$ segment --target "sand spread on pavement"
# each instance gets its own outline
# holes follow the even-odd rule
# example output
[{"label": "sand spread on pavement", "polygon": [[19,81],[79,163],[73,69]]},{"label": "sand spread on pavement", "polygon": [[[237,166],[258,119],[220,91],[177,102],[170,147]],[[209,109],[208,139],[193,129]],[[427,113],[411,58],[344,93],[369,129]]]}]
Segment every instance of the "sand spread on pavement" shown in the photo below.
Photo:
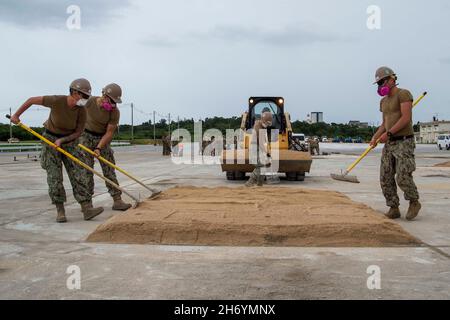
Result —
[{"label": "sand spread on pavement", "polygon": [[176,187],[163,192],[156,200],[142,202],[139,207],[113,217],[100,226],[88,237],[87,241],[132,244],[201,245],[242,246],[268,246],[367,247],[417,245],[419,241],[406,232],[397,224],[365,205],[353,201],[339,192],[280,187],[266,187],[260,188],[232,188]]},{"label": "sand spread on pavement", "polygon": [[442,163],[440,163],[435,165],[435,167],[450,167],[450,161]]}]

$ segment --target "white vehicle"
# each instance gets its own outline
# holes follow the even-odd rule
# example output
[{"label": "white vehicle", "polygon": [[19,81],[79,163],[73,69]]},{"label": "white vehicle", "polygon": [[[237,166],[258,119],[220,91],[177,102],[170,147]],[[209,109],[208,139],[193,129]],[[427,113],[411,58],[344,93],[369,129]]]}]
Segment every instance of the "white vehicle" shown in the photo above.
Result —
[{"label": "white vehicle", "polygon": [[296,138],[301,142],[306,142],[306,138],[304,134],[298,133],[293,133],[292,136],[292,138]]},{"label": "white vehicle", "polygon": [[327,143],[329,141],[327,137],[323,137],[322,140],[323,143]]},{"label": "white vehicle", "polygon": [[304,134],[298,133],[293,133],[292,136],[292,140],[294,140],[297,142],[293,143],[293,145],[294,149],[298,151],[307,151],[309,147],[308,140]]},{"label": "white vehicle", "polygon": [[440,151],[441,150],[450,150],[450,135],[441,135],[443,136],[439,136],[438,139],[437,145]]}]

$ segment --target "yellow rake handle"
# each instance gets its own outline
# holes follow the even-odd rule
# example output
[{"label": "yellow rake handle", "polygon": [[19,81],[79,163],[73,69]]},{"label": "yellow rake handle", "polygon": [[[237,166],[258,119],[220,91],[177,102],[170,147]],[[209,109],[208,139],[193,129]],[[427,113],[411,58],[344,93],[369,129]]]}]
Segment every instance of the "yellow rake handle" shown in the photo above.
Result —
[{"label": "yellow rake handle", "polygon": [[149,187],[136,178],[134,177],[130,174],[113,163],[101,156],[97,156],[97,154],[93,151],[87,147],[82,144],[78,144],[79,147],[90,154],[111,167],[119,171],[128,177],[147,189],[153,193],[155,193],[158,191]]},{"label": "yellow rake handle", "polygon": [[[27,131],[58,151],[63,154],[76,163],[82,167],[96,175],[103,180],[117,189],[128,195],[131,198],[137,203],[140,201],[132,195],[127,192],[119,186],[112,181],[105,177],[95,170],[74,156],[63,149],[57,146],[52,142],[43,136],[22,123],[20,122],[16,125]],[[6,118],[10,118],[8,114]]]},{"label": "yellow rake handle", "polygon": [[[369,146],[360,157],[347,168],[346,173],[347,174],[353,170],[360,162],[363,159],[367,156],[367,154],[371,152],[380,142],[381,137],[376,142],[375,146]],[[427,92],[425,92],[413,103],[413,107],[415,107],[427,94]]]}]

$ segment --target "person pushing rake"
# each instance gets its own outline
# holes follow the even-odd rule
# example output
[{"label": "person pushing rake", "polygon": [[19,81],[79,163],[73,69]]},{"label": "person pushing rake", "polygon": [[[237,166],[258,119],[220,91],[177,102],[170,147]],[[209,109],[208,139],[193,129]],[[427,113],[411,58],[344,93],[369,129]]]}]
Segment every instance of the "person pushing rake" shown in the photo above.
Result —
[{"label": "person pushing rake", "polygon": [[56,222],[63,223],[67,221],[65,214],[66,193],[64,188],[62,167],[64,166],[69,177],[75,199],[80,203],[83,214],[85,220],[90,220],[102,213],[103,207],[93,207],[92,200],[92,195],[86,187],[87,183],[87,177],[84,170],[70,159],[62,154],[59,150],[63,150],[77,159],[81,156],[81,152],[77,147],[77,142],[84,129],[86,120],[86,113],[85,106],[91,94],[91,86],[88,80],[81,78],[73,81],[70,86],[69,95],[59,95],[31,97],[10,117],[11,122],[18,125],[21,125],[20,116],[33,105],[40,105],[50,108],[50,113],[49,118],[44,124],[44,133],[40,137],[42,141],[44,139],[49,142],[43,144],[41,155],[41,166],[47,173],[48,192],[52,202],[56,207],[57,213]]},{"label": "person pushing rake", "polygon": [[378,93],[382,98],[380,102],[380,111],[382,115],[382,124],[372,138],[369,148],[341,175],[335,174],[331,175],[333,179],[342,181],[359,183],[356,177],[348,175],[351,170],[372,150],[380,143],[385,143],[382,153],[380,171],[380,184],[387,206],[391,208],[385,215],[390,219],[399,219],[401,215],[399,207],[400,203],[397,191],[397,184],[404,193],[405,200],[410,201],[406,219],[411,221],[417,217],[421,209],[421,205],[417,188],[413,178],[413,173],[416,169],[415,156],[414,157],[415,144],[412,117],[412,109],[426,96],[426,91],[414,104],[412,95],[409,90],[398,88],[396,73],[390,67],[380,67],[376,72],[374,84],[378,85]]},{"label": "person pushing rake", "polygon": [[[134,200],[134,207],[138,206],[140,200],[119,186],[114,170],[119,171],[152,192],[150,199],[154,199],[161,192],[151,188],[116,165],[110,143],[119,119],[119,114],[115,104],[120,103],[121,89],[117,84],[110,84],[104,88],[102,97],[94,97],[90,99],[91,93],[90,83],[85,79],[77,79],[70,85],[70,96],[47,96],[30,98],[12,116],[6,115],[13,123],[19,126],[44,142],[41,157],[41,165],[47,172],[47,179],[49,186],[49,193],[52,203],[56,205],[57,213],[56,222],[61,223],[67,222],[64,205],[66,195],[63,184],[62,165],[66,168],[72,186],[75,199],[80,203],[85,220],[91,220],[104,211],[102,207],[94,208],[92,204],[94,189],[93,174],[105,181],[109,192],[114,199],[113,210],[124,211],[133,206],[122,201],[121,196],[122,192]],[[46,131],[41,135],[21,122],[19,116],[33,104],[46,106],[51,109],[50,116],[44,125]],[[82,139],[83,144],[77,144],[79,138],[85,128],[86,123],[93,129],[101,127],[103,133],[87,130]],[[98,159],[102,165],[104,176],[93,169],[94,157]],[[91,115],[86,115],[86,105],[90,105]],[[94,151],[84,145],[90,145]],[[83,155],[82,150],[87,153]]]}]

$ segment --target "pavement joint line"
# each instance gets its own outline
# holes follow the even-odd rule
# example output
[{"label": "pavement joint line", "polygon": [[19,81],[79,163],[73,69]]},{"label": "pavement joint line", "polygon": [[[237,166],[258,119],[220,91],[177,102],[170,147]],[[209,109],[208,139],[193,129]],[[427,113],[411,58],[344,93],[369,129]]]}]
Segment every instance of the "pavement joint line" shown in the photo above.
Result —
[{"label": "pavement joint line", "polygon": [[[422,249],[445,248],[450,248],[450,245],[429,245],[422,241],[417,245],[397,245],[374,247],[360,247],[356,246],[348,247],[335,247],[305,246],[288,246],[280,247],[278,248],[295,249],[312,249],[323,250],[350,249],[370,249],[374,250],[383,249]],[[69,252],[81,250],[86,250],[84,248],[107,245],[115,246],[116,244],[97,242],[87,242],[83,240],[64,240],[60,238],[54,238],[56,239],[29,241],[31,240],[0,240],[0,243],[44,244],[74,244],[83,245],[83,247],[67,251]],[[262,246],[250,247],[235,247],[225,246],[203,245],[175,245],[181,247],[204,248],[235,248],[239,250],[243,248],[253,248],[266,249],[277,248],[275,247],[266,247]],[[171,247],[174,245],[154,244],[128,244],[124,243],[119,245],[133,246],[140,247],[144,246],[157,247]],[[443,253],[447,256],[445,257],[450,259],[450,255]]]},{"label": "pavement joint line", "polygon": [[427,243],[421,240],[421,242],[423,245],[425,247],[446,258],[450,260],[450,254],[448,254],[440,249],[438,248],[447,248],[443,246],[434,246]]}]

